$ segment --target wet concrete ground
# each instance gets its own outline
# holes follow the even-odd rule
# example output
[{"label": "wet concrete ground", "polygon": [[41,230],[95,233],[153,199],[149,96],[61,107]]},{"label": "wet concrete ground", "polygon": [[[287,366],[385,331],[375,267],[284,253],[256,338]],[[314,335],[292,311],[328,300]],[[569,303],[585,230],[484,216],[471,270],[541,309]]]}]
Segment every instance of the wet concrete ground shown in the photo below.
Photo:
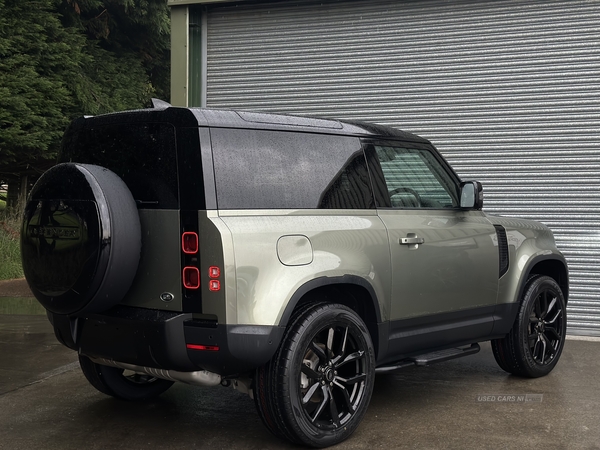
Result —
[{"label": "wet concrete ground", "polygon": [[[250,398],[229,388],[202,388],[177,384],[155,401],[135,403],[116,400],[99,393],[87,383],[76,362],[76,354],[58,343],[46,318],[38,312],[34,315],[0,313],[0,449],[276,449],[297,448],[275,438],[262,425]],[[371,404],[362,425],[350,439],[335,448],[352,449],[386,448],[461,449],[481,448],[496,449],[600,449],[600,342],[568,340],[561,360],[555,370],[545,378],[531,380],[509,376],[497,367],[488,344],[482,345],[482,351],[475,355],[423,368],[411,367],[391,375],[378,375]],[[14,304],[27,303],[27,299],[12,299]],[[0,298],[0,305],[6,304],[5,298]]]}]

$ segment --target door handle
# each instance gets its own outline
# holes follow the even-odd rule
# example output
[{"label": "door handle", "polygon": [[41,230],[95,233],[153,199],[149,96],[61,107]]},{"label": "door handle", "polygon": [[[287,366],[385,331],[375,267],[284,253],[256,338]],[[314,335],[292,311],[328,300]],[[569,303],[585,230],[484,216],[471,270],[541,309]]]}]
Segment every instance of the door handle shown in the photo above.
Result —
[{"label": "door handle", "polygon": [[402,245],[407,245],[409,250],[415,250],[419,248],[419,245],[424,243],[424,238],[419,238],[416,233],[407,233],[406,237],[404,238],[400,238],[399,240],[399,244]]},{"label": "door handle", "polygon": [[413,237],[405,237],[407,238],[402,238],[399,240],[399,244],[402,245],[422,244],[424,243],[424,239],[423,238]]}]

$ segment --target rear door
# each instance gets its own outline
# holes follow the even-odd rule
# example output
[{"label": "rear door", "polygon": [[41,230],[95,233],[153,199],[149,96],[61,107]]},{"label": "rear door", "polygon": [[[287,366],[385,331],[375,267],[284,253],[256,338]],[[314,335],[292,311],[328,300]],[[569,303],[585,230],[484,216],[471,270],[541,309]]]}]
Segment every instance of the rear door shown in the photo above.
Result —
[{"label": "rear door", "polygon": [[[63,143],[60,162],[70,161],[96,165],[109,169],[120,177],[128,187],[137,205],[142,233],[142,247],[137,274],[129,291],[121,303],[132,306],[180,311],[182,307],[180,258],[180,227],[179,210],[177,137],[183,135],[171,123],[140,121],[141,114],[125,113],[120,115],[80,119],[67,130]],[[162,301],[162,294],[171,294],[172,301]],[[194,151],[198,154],[198,144]],[[194,132],[198,135],[197,127]]]},{"label": "rear door", "polygon": [[488,334],[493,324],[493,312],[497,295],[499,263],[495,229],[481,211],[459,209],[460,182],[434,149],[424,144],[392,142],[371,142],[366,147],[378,208],[378,213],[388,230],[392,269],[391,334],[390,351],[403,353],[469,339]]}]

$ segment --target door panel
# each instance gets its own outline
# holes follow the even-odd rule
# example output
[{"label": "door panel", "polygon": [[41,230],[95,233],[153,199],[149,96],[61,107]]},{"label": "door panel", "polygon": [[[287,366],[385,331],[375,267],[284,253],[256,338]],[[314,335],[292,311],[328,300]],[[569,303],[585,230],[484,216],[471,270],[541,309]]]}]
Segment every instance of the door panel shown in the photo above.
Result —
[{"label": "door panel", "polygon": [[453,345],[483,338],[491,333],[493,322],[493,311],[497,300],[499,261],[495,229],[482,211],[461,209],[459,205],[460,191],[460,180],[435,150],[430,145],[387,141],[369,142],[365,147],[379,215],[387,229],[391,255],[392,285],[391,291],[389,356]]},{"label": "door panel", "polygon": [[392,294],[391,319],[395,320],[474,308],[484,306],[495,305],[498,285],[498,250],[494,243],[495,229],[480,212],[409,210],[379,210],[379,215],[388,229],[392,263]]}]

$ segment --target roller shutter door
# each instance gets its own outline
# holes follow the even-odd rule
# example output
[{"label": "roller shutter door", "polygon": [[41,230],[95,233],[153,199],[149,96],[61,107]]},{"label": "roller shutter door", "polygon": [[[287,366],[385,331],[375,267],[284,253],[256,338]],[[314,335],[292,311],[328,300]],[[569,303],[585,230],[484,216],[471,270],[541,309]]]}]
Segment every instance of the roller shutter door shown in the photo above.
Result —
[{"label": "roller shutter door", "polygon": [[422,135],[434,143],[465,179],[477,179],[484,183],[487,213],[536,219],[551,227],[570,264],[571,292],[568,314],[569,333],[600,336],[600,2],[576,1],[537,2],[533,1],[330,1],[322,0],[212,6],[208,8],[208,48],[207,103],[208,107],[237,108],[360,119],[391,125]]}]

